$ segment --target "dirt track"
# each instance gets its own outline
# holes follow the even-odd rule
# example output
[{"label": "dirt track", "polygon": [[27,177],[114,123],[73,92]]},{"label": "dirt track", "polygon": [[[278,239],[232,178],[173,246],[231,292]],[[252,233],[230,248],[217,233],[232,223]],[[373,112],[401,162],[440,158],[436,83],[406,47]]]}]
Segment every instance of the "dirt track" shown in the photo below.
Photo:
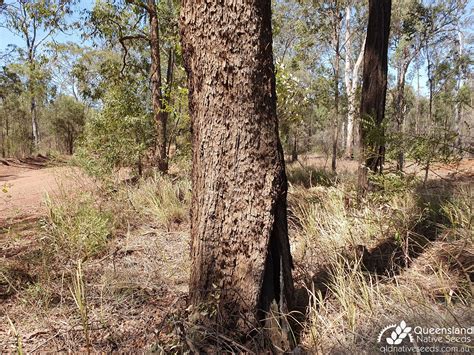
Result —
[{"label": "dirt track", "polygon": [[45,213],[45,207],[43,202],[46,194],[54,194],[61,190],[62,187],[66,188],[72,184],[74,180],[69,178],[75,175],[75,169],[70,167],[45,167],[41,164],[21,163],[7,165],[0,164],[0,226],[6,224],[9,220],[27,217],[37,217]]}]

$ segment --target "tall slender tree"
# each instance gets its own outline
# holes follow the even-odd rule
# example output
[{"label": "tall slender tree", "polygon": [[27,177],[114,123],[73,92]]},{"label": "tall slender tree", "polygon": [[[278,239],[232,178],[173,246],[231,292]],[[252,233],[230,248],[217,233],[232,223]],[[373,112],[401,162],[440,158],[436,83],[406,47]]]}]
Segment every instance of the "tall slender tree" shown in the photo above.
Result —
[{"label": "tall slender tree", "polygon": [[359,78],[359,71],[363,61],[365,42],[365,38],[362,44],[355,63],[353,59],[353,38],[356,32],[354,30],[351,25],[351,17],[352,9],[351,5],[346,5],[345,22],[345,65],[344,76],[345,86],[348,104],[347,111],[347,124],[346,131],[345,156],[349,158],[353,157],[354,141],[355,137],[358,130],[355,125],[356,119],[356,92],[360,81]]},{"label": "tall slender tree", "polygon": [[334,82],[334,119],[332,137],[332,159],[331,163],[332,171],[336,172],[337,166],[338,142],[339,140],[339,110],[340,94],[339,90],[340,74],[341,44],[341,32],[343,15],[342,6],[339,0],[335,0],[329,4],[332,21],[332,47],[334,50],[333,65],[332,63]]},{"label": "tall slender tree", "polygon": [[34,148],[38,148],[40,137],[37,108],[37,94],[39,63],[38,58],[41,49],[53,35],[59,31],[64,31],[68,26],[66,19],[71,12],[70,4],[74,2],[70,0],[38,1],[17,0],[8,2],[0,1],[0,26],[6,29],[22,39],[25,45],[24,58],[27,68],[27,83],[29,95],[31,120],[32,143]]},{"label": "tall slender tree", "polygon": [[[185,68],[188,74],[189,104],[192,121],[193,163],[192,181],[193,185],[191,235],[192,269],[190,283],[190,299],[196,310],[204,306],[216,310],[212,319],[229,329],[240,331],[244,334],[260,325],[266,313],[274,306],[282,313],[290,309],[293,292],[292,266],[287,229],[287,185],[283,153],[279,138],[276,110],[275,80],[272,49],[271,0],[250,0],[243,2],[227,0],[218,2],[183,0],[180,21]],[[207,323],[211,319],[200,319]]]},{"label": "tall slender tree", "polygon": [[[157,0],[125,0],[123,5],[127,5],[123,9],[107,2],[101,3],[97,1],[95,9],[91,12],[90,21],[94,34],[104,38],[113,46],[120,42],[123,52],[123,59],[122,74],[127,66],[127,57],[132,47],[147,43],[149,50],[148,55],[150,59],[149,72],[151,95],[151,100],[156,130],[156,137],[155,164],[159,171],[166,173],[168,169],[168,153],[169,137],[168,126],[170,98],[175,72],[175,43],[163,43],[162,34],[165,30],[161,20]],[[174,2],[169,0],[163,7],[167,7],[169,12],[173,12]],[[169,31],[173,31],[173,26],[168,19]],[[148,21],[142,21],[144,17]],[[162,75],[164,70],[166,74]]]},{"label": "tall slender tree", "polygon": [[387,85],[388,57],[388,47],[390,26],[391,8],[391,0],[369,0],[369,13],[366,42],[364,53],[363,84],[362,87],[360,140],[361,138],[361,157],[364,166],[360,169],[359,184],[365,185],[367,168],[375,172],[382,172],[385,149],[383,121],[384,119]]}]

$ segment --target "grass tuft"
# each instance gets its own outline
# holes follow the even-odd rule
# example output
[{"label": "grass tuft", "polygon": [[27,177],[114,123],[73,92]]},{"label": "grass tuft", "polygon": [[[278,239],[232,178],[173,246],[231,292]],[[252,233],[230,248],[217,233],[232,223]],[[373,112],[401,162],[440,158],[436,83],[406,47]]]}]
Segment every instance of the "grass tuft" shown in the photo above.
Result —
[{"label": "grass tuft", "polygon": [[43,221],[44,232],[45,236],[43,240],[45,250],[56,257],[65,257],[71,260],[88,258],[101,252],[107,244],[108,238],[112,234],[113,222],[111,215],[97,206],[92,195],[88,193],[82,193],[74,196],[64,196],[59,199],[46,198],[46,204],[48,212],[47,217]]},{"label": "grass tuft", "polygon": [[189,208],[191,196],[191,182],[186,178],[177,178],[173,180],[170,176],[156,175],[143,181],[136,187],[132,187],[128,192],[129,200],[139,214],[155,221],[159,226],[164,227],[169,230],[173,224],[179,225],[188,221]]}]

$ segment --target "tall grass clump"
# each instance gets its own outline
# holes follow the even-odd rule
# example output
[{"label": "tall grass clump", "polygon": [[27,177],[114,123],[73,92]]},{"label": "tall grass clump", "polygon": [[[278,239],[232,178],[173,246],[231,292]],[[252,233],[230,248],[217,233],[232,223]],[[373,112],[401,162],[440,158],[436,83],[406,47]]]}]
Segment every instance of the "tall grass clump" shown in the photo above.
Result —
[{"label": "tall grass clump", "polygon": [[356,191],[346,184],[305,188],[294,185],[289,189],[289,212],[296,268],[299,278],[308,291],[309,301],[306,309],[308,320],[302,335],[302,344],[312,353],[370,353],[378,350],[377,335],[386,326],[404,321],[413,326],[448,326],[454,324],[468,327],[472,296],[472,256],[474,252],[472,240],[472,195],[470,186],[453,187],[447,186],[424,189],[412,179],[392,175],[377,178],[377,188],[364,199],[358,199]]},{"label": "tall grass clump", "polygon": [[303,186],[309,188],[315,186],[332,186],[336,180],[336,175],[323,169],[318,169],[313,167],[297,166],[287,167],[287,174],[288,180],[291,184]]},{"label": "tall grass clump", "polygon": [[404,191],[392,197],[390,203],[384,200],[357,202],[356,192],[344,184],[331,187],[324,187],[320,186],[307,189],[294,186],[290,189],[289,197],[290,221],[295,233],[295,252],[298,258],[303,258],[305,265],[319,265],[335,261],[339,253],[352,254],[353,250],[363,246],[368,249],[373,248],[387,239],[396,237],[401,243],[407,238],[417,221],[423,213],[412,193]]},{"label": "tall grass clump", "polygon": [[48,251],[50,256],[64,256],[71,259],[85,259],[101,252],[106,246],[108,239],[112,232],[113,226],[112,216],[106,211],[102,210],[96,203],[92,195],[88,193],[82,193],[72,196],[63,196],[59,198],[46,197],[47,216],[43,221],[44,235],[44,248]]},{"label": "tall grass clump", "polygon": [[152,220],[162,227],[169,229],[172,224],[180,224],[188,221],[189,208],[191,197],[191,184],[189,179],[185,177],[173,179],[171,176],[165,176],[157,174],[152,177],[143,180],[135,187],[131,187],[128,192],[130,201],[136,211],[144,217]]},{"label": "tall grass clump", "polygon": [[449,233],[457,239],[463,239],[472,242],[473,236],[474,218],[473,220],[474,212],[474,196],[472,190],[472,186],[461,186],[453,195],[453,198],[441,204],[441,212],[448,222],[446,226]]}]

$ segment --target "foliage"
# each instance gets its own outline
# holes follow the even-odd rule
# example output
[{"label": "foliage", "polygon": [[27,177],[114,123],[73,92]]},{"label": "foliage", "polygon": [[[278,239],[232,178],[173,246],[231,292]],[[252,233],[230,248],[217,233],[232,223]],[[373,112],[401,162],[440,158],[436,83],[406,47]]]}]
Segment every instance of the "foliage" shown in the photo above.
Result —
[{"label": "foliage", "polygon": [[74,145],[76,140],[82,133],[85,124],[86,116],[86,109],[84,105],[72,97],[63,95],[59,95],[53,103],[50,108],[51,111],[50,116],[52,128],[52,132],[54,132],[59,142],[65,142],[66,150],[69,154],[73,154]]},{"label": "foliage", "polygon": [[87,172],[96,177],[107,177],[119,168],[131,166],[140,169],[146,152],[151,146],[153,142],[153,124],[151,116],[140,103],[141,101],[140,91],[130,83],[122,83],[122,85],[110,89],[104,99],[104,107],[100,112],[94,113],[86,123],[83,141],[77,153],[77,162],[85,168]]}]

